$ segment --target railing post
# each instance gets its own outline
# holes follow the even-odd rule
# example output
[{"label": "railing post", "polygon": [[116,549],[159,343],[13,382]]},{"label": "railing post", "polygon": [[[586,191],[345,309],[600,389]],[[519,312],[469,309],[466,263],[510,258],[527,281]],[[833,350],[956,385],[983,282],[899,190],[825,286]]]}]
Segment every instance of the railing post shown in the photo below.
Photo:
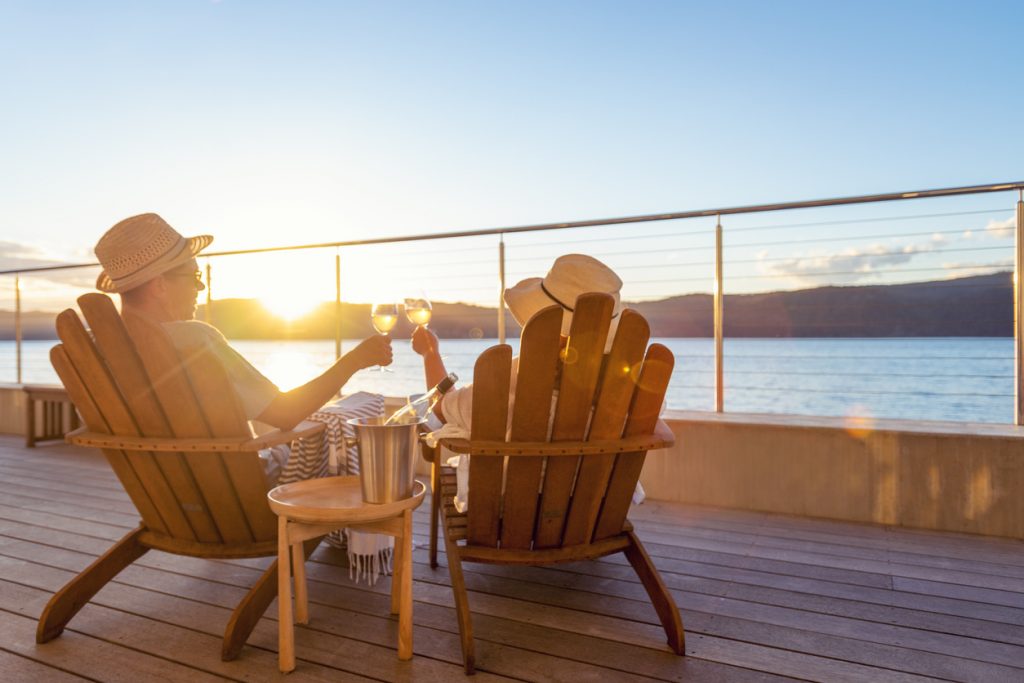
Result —
[{"label": "railing post", "polygon": [[210,260],[206,258],[205,271],[206,283],[205,296],[204,321],[208,324],[212,324],[212,278],[211,280],[212,270]]},{"label": "railing post", "polygon": [[1022,274],[1022,267],[1024,267],[1024,190],[1020,190],[1016,210],[1015,253],[1015,266],[1013,278],[1014,296],[1015,380],[1015,425],[1024,425],[1024,284]]},{"label": "railing post", "polygon": [[499,237],[499,273],[500,285],[498,307],[498,329],[499,343],[504,344],[506,340],[506,325],[505,314],[504,293],[506,284],[505,275],[505,244],[503,238],[503,233]]},{"label": "railing post", "polygon": [[21,312],[20,285],[20,278],[19,274],[15,274],[15,329],[16,351],[16,380],[19,385],[22,381],[22,335]]},{"label": "railing post", "polygon": [[723,331],[723,310],[724,298],[723,283],[722,230],[721,219],[718,215],[715,233],[715,274],[714,307],[715,373],[715,411],[719,413],[724,412],[724,384]]},{"label": "railing post", "polygon": [[341,357],[341,348],[342,344],[341,337],[342,330],[341,313],[341,271],[340,250],[336,248],[335,261],[335,358]]}]

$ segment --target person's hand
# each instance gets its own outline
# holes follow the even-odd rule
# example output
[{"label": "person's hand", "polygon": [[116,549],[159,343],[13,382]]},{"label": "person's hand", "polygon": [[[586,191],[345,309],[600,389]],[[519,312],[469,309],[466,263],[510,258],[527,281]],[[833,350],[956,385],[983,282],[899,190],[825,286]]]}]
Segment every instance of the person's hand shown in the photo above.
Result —
[{"label": "person's hand", "polygon": [[352,358],[360,369],[370,367],[391,365],[393,358],[391,339],[388,335],[374,335],[364,340],[354,349],[346,355]]},{"label": "person's hand", "polygon": [[425,327],[421,326],[416,326],[411,339],[413,351],[422,356],[435,355],[439,353],[439,342],[437,337],[432,331]]}]

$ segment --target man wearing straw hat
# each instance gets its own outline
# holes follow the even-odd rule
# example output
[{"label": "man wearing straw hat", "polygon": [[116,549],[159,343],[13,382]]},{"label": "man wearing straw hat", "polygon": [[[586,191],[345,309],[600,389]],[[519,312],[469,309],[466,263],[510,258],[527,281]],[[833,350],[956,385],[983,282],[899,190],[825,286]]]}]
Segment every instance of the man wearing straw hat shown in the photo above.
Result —
[{"label": "man wearing straw hat", "polygon": [[154,212],[123,219],[107,231],[96,244],[95,253],[103,269],[97,280],[98,290],[121,295],[123,313],[129,313],[163,324],[177,349],[204,347],[221,362],[242,402],[247,417],[284,430],[290,429],[317,410],[338,393],[353,374],[361,369],[393,362],[390,338],[384,334],[371,336],[336,361],[328,370],[302,386],[283,392],[236,351],[216,328],[194,319],[198,294],[205,289],[195,257],[214,240],[209,234],[185,238]]}]

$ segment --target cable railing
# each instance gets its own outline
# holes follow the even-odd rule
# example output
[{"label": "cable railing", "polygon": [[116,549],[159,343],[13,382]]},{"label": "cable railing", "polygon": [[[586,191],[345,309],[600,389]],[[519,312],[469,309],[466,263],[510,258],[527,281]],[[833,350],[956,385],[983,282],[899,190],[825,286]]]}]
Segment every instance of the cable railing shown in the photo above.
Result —
[{"label": "cable railing", "polygon": [[[992,355],[979,354],[969,341],[951,348],[950,335],[915,338],[909,353],[891,345],[849,346],[865,324],[853,314],[865,308],[856,302],[818,302],[793,296],[778,311],[753,312],[745,307],[744,296],[774,295],[826,286],[912,283],[914,277],[1019,272],[1024,226],[1024,182],[953,188],[521,226],[211,252],[201,255],[209,287],[202,315],[215,316],[232,279],[227,264],[233,260],[307,252],[324,254],[323,270],[334,256],[334,282],[308,283],[308,292],[334,288],[334,357],[352,332],[350,304],[358,287],[351,274],[354,264],[379,263],[392,288],[412,292],[449,269],[456,283],[442,287],[448,297],[477,307],[459,311],[471,344],[446,350],[469,377],[473,361],[490,335],[504,342],[512,325],[500,300],[506,283],[541,274],[557,253],[582,250],[609,263],[624,279],[623,299],[640,307],[675,296],[697,297],[689,333],[671,343],[678,359],[669,406],[700,406],[724,412],[727,390],[730,410],[745,412],[801,412],[801,405],[814,414],[862,409],[858,397],[887,396],[896,407],[937,399],[949,404],[939,416],[963,414],[960,398],[977,406],[975,413],[1013,413],[1008,422],[1024,424],[1021,384],[1022,351],[1020,278],[1012,277],[1013,300],[1006,310],[944,314],[943,329],[1013,330],[1014,340],[995,345]],[[932,198],[976,197],[1010,191],[1019,193],[1015,206],[973,206],[966,210],[860,215],[839,219],[748,221],[771,212],[801,211]],[[22,283],[26,277],[96,268],[95,262],[0,271],[14,278],[15,349],[0,352],[0,367],[14,367],[19,384],[25,368],[37,370],[41,363],[24,359],[22,332]],[[898,332],[908,321],[908,314],[881,310],[871,316],[871,324]],[[945,295],[993,289],[992,282],[935,282]],[[790,334],[783,339],[764,338],[757,342],[761,352],[751,354],[747,339]],[[986,226],[950,227],[958,222],[992,217]],[[820,252],[845,242],[859,245],[844,252]],[[879,224],[892,224],[903,229],[883,233]],[[699,353],[685,337],[702,338]],[[660,224],[659,230],[636,231],[636,226]],[[388,377],[374,380],[405,390]],[[977,243],[978,239],[998,239],[1007,243]],[[929,346],[947,348],[943,353],[927,352]],[[755,398],[768,395],[784,396],[785,400]],[[1017,220],[1001,220],[1014,209]]]}]

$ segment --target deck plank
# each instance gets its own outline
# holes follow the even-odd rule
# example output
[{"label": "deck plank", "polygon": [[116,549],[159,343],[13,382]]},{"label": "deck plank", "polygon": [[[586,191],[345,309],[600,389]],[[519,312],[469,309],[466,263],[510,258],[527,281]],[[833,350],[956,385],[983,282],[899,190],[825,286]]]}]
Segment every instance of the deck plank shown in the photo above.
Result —
[{"label": "deck plank", "polygon": [[745,528],[741,531],[731,527],[688,525],[681,530],[678,519],[674,523],[660,518],[654,520],[646,518],[637,526],[638,530],[654,533],[664,532],[684,538],[711,538],[719,540],[731,539],[740,542],[756,542],[760,545],[782,549],[805,550],[842,557],[883,561],[894,561],[909,565],[950,569],[983,574],[1024,578],[1024,566],[1010,561],[1000,555],[983,562],[970,552],[954,553],[947,549],[940,557],[928,553],[935,545],[901,544],[899,548],[894,548],[890,538],[872,539],[867,543],[846,543],[846,537],[813,533],[768,529],[754,533]]},{"label": "deck plank", "polygon": [[[784,680],[1024,680],[1024,544],[1017,541],[651,502],[634,509],[633,522],[681,607],[688,634],[688,658],[669,654],[655,612],[623,557],[537,569],[465,564],[478,645],[479,680],[773,681]],[[209,561],[151,552],[116,577],[72,622],[66,635],[40,647],[34,643],[35,618],[53,591],[137,523],[138,516],[99,454],[60,444],[27,451],[15,437],[0,437],[0,670],[15,672],[14,680],[136,680],[156,674],[179,681],[276,678],[276,610],[271,606],[237,662],[219,662],[219,641],[228,613],[269,559]],[[390,579],[369,586],[350,582],[345,554],[322,546],[308,563],[312,623],[297,630],[298,668],[287,680],[460,680],[458,633],[445,569],[430,570],[424,547],[414,551],[415,658],[403,663],[394,658],[395,620],[388,615]],[[422,506],[413,524],[416,541],[426,543],[428,506]],[[114,673],[102,670],[109,661],[127,662]]]},{"label": "deck plank", "polygon": [[[679,591],[673,591],[690,626],[714,635],[726,635],[721,629],[728,623],[732,634],[739,622],[757,622],[741,630],[754,642],[790,642],[790,649],[816,655],[841,656],[848,661],[942,677],[952,672],[971,672],[975,678],[1011,678],[1024,674],[1014,666],[1024,654],[1024,648],[979,639],[963,638],[923,630],[903,629],[881,621],[866,625],[861,619],[844,618],[825,612],[816,613],[798,609],[786,609],[760,603]],[[467,573],[467,583],[474,592],[470,602],[474,607],[477,593],[506,598],[522,598],[525,593],[542,604],[532,606],[536,611],[555,606],[583,611],[582,605],[594,598],[578,594],[580,590],[591,588],[578,583],[572,592],[560,586],[517,586],[518,581],[491,577],[483,582]],[[648,625],[656,627],[656,621],[638,593],[633,600],[622,598],[619,588],[608,581],[593,587],[596,596],[603,591],[602,614],[637,621],[647,616]],[[591,614],[572,628],[598,627]],[[552,622],[552,626],[568,618],[559,614]],[[892,648],[889,642],[900,642],[902,647]],[[712,617],[714,621],[705,625],[704,620]]]},{"label": "deck plank", "polygon": [[[102,621],[104,608],[88,605],[76,616],[76,623],[54,642],[54,648],[35,644],[35,616],[13,614],[13,610],[25,610],[36,614],[50,596],[46,591],[20,586],[5,581],[0,583],[0,640],[5,648],[37,663],[95,680],[130,683],[142,680],[171,680],[209,683],[237,678],[214,674],[194,668],[188,660],[198,644],[205,650],[218,647],[216,642],[199,642],[183,629],[160,629],[156,634],[151,627],[159,624],[140,624],[128,614],[108,615],[108,622],[115,630],[101,628],[102,635],[90,635],[97,620]],[[137,650],[139,642],[144,642],[153,636],[173,638],[167,645],[175,647],[170,658]],[[128,637],[131,646],[119,644],[117,636]]]},{"label": "deck plank", "polygon": [[[77,675],[65,672],[57,668],[40,663],[30,658],[13,653],[0,648],[0,668],[6,680],[24,683],[78,683],[90,680]],[[7,615],[0,615],[0,621],[4,620]]]}]

